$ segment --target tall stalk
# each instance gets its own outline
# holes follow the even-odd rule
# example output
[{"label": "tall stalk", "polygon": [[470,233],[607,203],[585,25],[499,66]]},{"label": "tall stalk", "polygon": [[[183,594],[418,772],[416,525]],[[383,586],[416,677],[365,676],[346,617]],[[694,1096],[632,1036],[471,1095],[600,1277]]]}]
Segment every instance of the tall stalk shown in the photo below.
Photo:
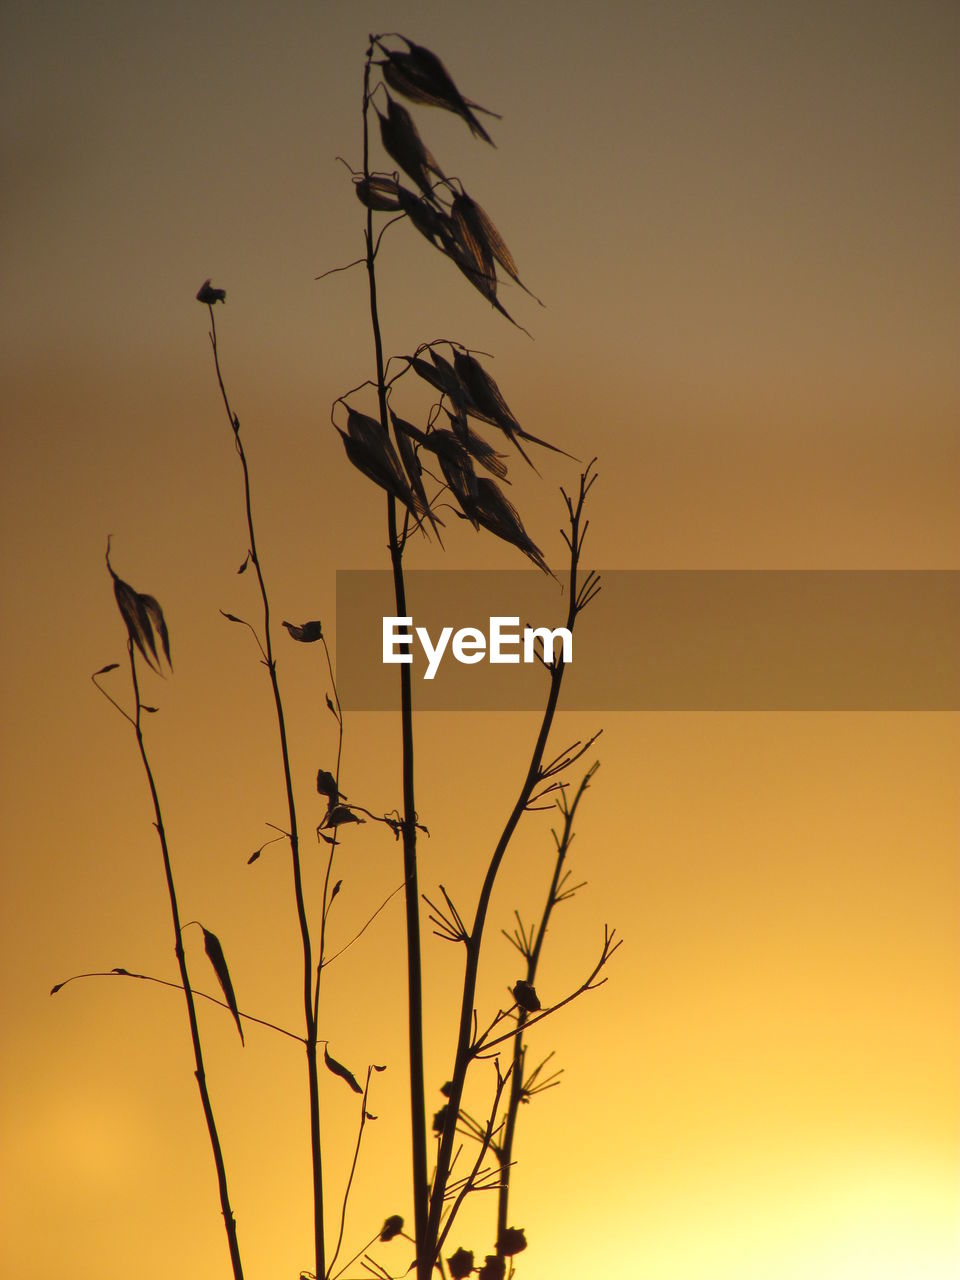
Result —
[{"label": "tall stalk", "polygon": [[220,1201],[233,1272],[234,1280],[244,1280],[236,1223],[230,1203],[224,1159],[206,1079],[193,990],[190,983],[182,941],[182,931],[178,902],[159,797],[142,734],[142,708],[132,639],[127,643],[135,705],[134,717],[128,716],[134,728],[141,759],[148,783],[155,814],[155,823],[161,850],[170,905],[175,941],[175,952],[185,998],[195,1062],[195,1073],[216,1169]]},{"label": "tall stalk", "polygon": [[[403,817],[401,826],[404,870],[408,997],[408,1018],[413,1194],[418,1280],[430,1280],[433,1256],[426,1248],[428,1226],[428,1177],[422,1017],[422,983],[419,899],[417,864],[417,832],[414,787],[414,750],[411,673],[410,665],[400,665]],[[375,351],[378,403],[382,430],[388,435],[388,418],[382,342],[378,310],[372,209],[367,208],[365,238],[371,324]],[[396,499],[387,495],[388,531],[397,616],[407,616],[402,558],[403,545],[398,532]],[[369,83],[373,46],[372,41],[365,59],[363,91],[363,177],[369,182]]]},{"label": "tall stalk", "polygon": [[249,559],[255,570],[263,610],[263,643],[257,638],[269,677],[275,705],[289,822],[289,839],[291,851],[295,901],[303,955],[303,996],[309,1101],[314,1219],[314,1243],[316,1276],[322,1280],[326,1273],[324,1225],[323,1184],[318,1071],[317,1004],[314,995],[314,970],[312,941],[306,910],[302,879],[299,834],[283,705],[272,644],[271,613],[267,590],[257,550],[253,518],[249,470],[240,435],[240,424],[230,405],[220,366],[213,307],[210,302],[211,341],[217,377],[223,401],[231,426],[236,449],[242,468],[246,519],[249,541]]}]

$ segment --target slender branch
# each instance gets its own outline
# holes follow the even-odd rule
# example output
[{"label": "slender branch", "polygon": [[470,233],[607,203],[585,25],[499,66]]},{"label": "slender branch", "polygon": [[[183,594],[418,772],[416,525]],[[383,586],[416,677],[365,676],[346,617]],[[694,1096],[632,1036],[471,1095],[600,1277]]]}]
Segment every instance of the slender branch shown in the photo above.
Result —
[{"label": "slender branch", "polygon": [[351,939],[328,958],[323,959],[322,964],[324,968],[331,964],[353,945],[364,933],[377,917],[401,890],[405,887],[401,884],[396,887],[384,900],[375,912],[371,915],[360,929]]},{"label": "slender branch", "polygon": [[255,569],[263,610],[263,651],[274,700],[289,818],[289,832],[296,908],[303,954],[303,1001],[306,1032],[305,1045],[307,1058],[314,1217],[315,1268],[318,1276],[325,1276],[325,1251],[323,1217],[323,1187],[315,1004],[313,996],[314,975],[311,937],[306,911],[301,870],[300,845],[284,711],[273,650],[269,598],[257,549],[253,518],[249,469],[240,434],[240,423],[230,404],[220,365],[213,307],[210,303],[211,342],[217,378],[242,471],[250,561]]},{"label": "slender branch", "polygon": [[128,651],[135,706],[134,729],[153,804],[156,828],[160,844],[169,899],[175,940],[175,952],[185,998],[195,1062],[195,1073],[216,1169],[221,1208],[235,1280],[244,1280],[236,1223],[230,1203],[224,1159],[206,1079],[193,990],[190,983],[181,936],[180,914],[159,797],[145,745],[142,729],[141,703],[133,641],[128,639]]},{"label": "slender branch", "polygon": [[587,978],[572,992],[554,1004],[543,1008],[534,1015],[528,1017],[523,1026],[516,1026],[510,1031],[489,1039],[484,1038],[473,1043],[470,1049],[470,1056],[475,1057],[488,1055],[492,1049],[515,1038],[523,1030],[533,1027],[588,991],[593,990],[605,984],[608,979],[604,978],[597,981],[597,975],[622,944],[622,939],[616,939],[616,931],[604,927],[604,941],[600,957]]},{"label": "slender branch", "polygon": [[502,1094],[510,1071],[505,1076],[500,1073],[499,1062],[495,1061],[497,1080],[495,1094],[486,1126],[483,1131],[476,1160],[471,1171],[464,1180],[451,1207],[445,1224],[438,1237],[436,1247],[438,1251],[442,1248],[458,1211],[467,1195],[476,1188],[482,1165],[491,1144],[496,1127],[496,1119]]},{"label": "slender branch", "polygon": [[[174,990],[184,990],[183,984],[173,982],[151,975],[134,972],[121,968],[116,968],[110,971],[99,971],[73,975],[59,983],[53,988],[51,994],[58,992],[72,982],[83,979],[118,977],[131,978],[148,982]],[[303,1045],[304,1038],[275,1023],[238,1010],[238,1016],[243,1020],[270,1029]],[[192,988],[193,997],[203,999],[226,1010],[232,1014],[230,1007],[226,1002],[205,992]]]}]

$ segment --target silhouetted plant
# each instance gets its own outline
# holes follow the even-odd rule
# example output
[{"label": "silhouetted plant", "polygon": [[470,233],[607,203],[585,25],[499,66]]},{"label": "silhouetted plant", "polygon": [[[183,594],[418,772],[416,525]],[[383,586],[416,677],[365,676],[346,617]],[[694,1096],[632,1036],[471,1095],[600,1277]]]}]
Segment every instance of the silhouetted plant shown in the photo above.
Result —
[{"label": "silhouetted plant", "polygon": [[[269,844],[285,841],[290,847],[293,892],[302,959],[303,1033],[299,1034],[240,1009],[219,937],[195,920],[182,926],[159,800],[142,733],[142,713],[136,655],[156,670],[171,656],[166,624],[159,603],[118,578],[107,560],[126,634],[135,710],[128,712],[99,682],[117,663],[97,671],[93,681],[133,727],[152,798],[171,905],[180,983],[116,968],[108,976],[134,978],[184,990],[204,1114],[214,1158],[234,1277],[242,1276],[237,1230],[228,1196],[224,1161],[204,1072],[194,999],[203,998],[230,1011],[243,1042],[244,1019],[301,1043],[306,1055],[315,1257],[303,1276],[337,1280],[359,1259],[367,1274],[391,1276],[370,1250],[401,1237],[414,1246],[417,1280],[429,1280],[434,1270],[458,1280],[475,1272],[482,1280],[514,1274],[514,1258],[527,1248],[525,1231],[509,1224],[511,1172],[520,1105],[559,1082],[550,1055],[527,1069],[527,1032],[605,978],[601,972],[620,943],[608,928],[593,968],[580,984],[552,1003],[542,1003],[537,987],[544,938],[554,908],[574,893],[566,866],[577,808],[598,766],[590,767],[570,800],[565,775],[599,737],[575,742],[552,756],[547,752],[567,665],[563,655],[539,654],[547,678],[543,709],[525,770],[469,912],[461,912],[444,886],[423,901],[435,936],[463,949],[463,978],[443,1105],[434,1117],[435,1155],[429,1169],[424,1054],[423,969],[417,843],[425,828],[416,811],[411,666],[400,665],[401,805],[383,816],[345,795],[341,781],[344,716],[322,623],[282,622],[293,642],[322,645],[330,688],[325,703],[337,727],[336,766],[317,770],[316,787],[327,808],[315,834],[327,852],[318,922],[311,919],[303,887],[302,847],[269,594],[256,540],[249,466],[221,365],[214,308],[227,294],[207,280],[196,296],[208,309],[215,374],[241,469],[247,549],[238,573],[253,569],[259,606],[257,623],[225,611],[224,619],[249,631],[270,680],[288,822],[247,859],[254,863]],[[521,425],[489,371],[466,344],[447,339],[422,343],[411,353],[384,359],[376,267],[387,229],[403,220],[447,258],[493,308],[518,328],[498,294],[505,280],[531,294],[503,237],[460,180],[445,176],[399,97],[455,113],[478,139],[492,141],[479,117],[495,115],[463,96],[436,55],[405,36],[371,36],[363,66],[362,166],[351,173],[365,216],[365,265],[375,376],[336,399],[330,413],[352,466],[384,492],[396,612],[407,616],[404,550],[417,533],[442,545],[442,509],[510,544],[561,585],[566,597],[564,626],[571,632],[601,587],[596,573],[581,571],[588,497],[597,476],[590,462],[571,493],[564,491],[566,568],[557,576],[498,483],[507,479],[508,461],[470,422],[495,429],[531,467],[533,446],[571,457]],[[402,1216],[392,1213],[346,1263],[338,1265],[346,1233],[347,1209],[367,1122],[371,1080],[382,1065],[369,1064],[363,1085],[319,1034],[319,993],[324,970],[345,948],[327,955],[327,919],[343,883],[333,875],[342,829],[367,823],[386,825],[402,847],[403,879],[346,947],[356,942],[396,892],[404,891],[414,1235],[406,1235]],[[523,814],[557,804],[562,821],[550,883],[537,926],[524,926],[518,913],[510,939],[525,963],[511,990],[512,1003],[481,1024],[476,1007],[481,951],[494,888]],[[358,1131],[334,1234],[324,1197],[319,1071],[321,1045],[323,1066],[361,1100]],[[497,1216],[483,1264],[462,1245],[448,1253],[451,1230],[467,1197],[480,1190],[496,1190]],[[192,989],[182,938],[190,924],[197,924],[224,999]],[[477,1062],[492,1063],[492,1094],[486,1116],[475,1119],[462,1106],[468,1073]],[[420,426],[396,410],[409,374],[440,396]],[[372,112],[384,150],[398,168],[384,172],[370,164]],[[467,1172],[454,1177],[461,1136],[476,1142],[476,1156]],[[371,414],[358,404],[369,389]],[[377,231],[375,214],[388,219]]]}]

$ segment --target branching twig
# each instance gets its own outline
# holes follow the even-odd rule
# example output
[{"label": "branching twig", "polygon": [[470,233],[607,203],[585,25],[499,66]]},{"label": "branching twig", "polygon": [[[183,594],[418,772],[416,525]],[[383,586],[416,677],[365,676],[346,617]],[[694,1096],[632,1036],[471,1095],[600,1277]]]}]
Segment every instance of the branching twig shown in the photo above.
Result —
[{"label": "branching twig", "polygon": [[[552,876],[535,938],[532,925],[526,932],[517,914],[518,931],[511,940],[527,961],[525,980],[531,987],[535,986],[539,963],[550,919],[555,907],[573,895],[577,888],[566,888],[569,874],[564,864],[574,837],[573,827],[579,805],[599,766],[596,761],[583,777],[571,802],[563,791],[557,803],[563,822],[561,833],[553,832],[556,854]],[[516,1127],[520,1103],[559,1083],[557,1071],[540,1081],[540,1075],[551,1054],[524,1079],[526,1048],[523,1033],[528,1020],[528,1012],[522,1008],[518,1010],[517,1031],[513,1045],[512,1080],[505,1121],[503,1141],[498,1151],[502,1176],[498,1204],[496,1241],[502,1242],[507,1225],[511,1170]]]}]

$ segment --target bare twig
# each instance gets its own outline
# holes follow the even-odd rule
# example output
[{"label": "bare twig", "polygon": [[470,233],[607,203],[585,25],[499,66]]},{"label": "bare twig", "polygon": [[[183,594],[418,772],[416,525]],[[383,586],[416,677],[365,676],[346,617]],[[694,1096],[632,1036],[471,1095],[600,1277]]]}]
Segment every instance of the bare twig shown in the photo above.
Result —
[{"label": "bare twig", "polygon": [[[71,983],[82,979],[120,977],[131,978],[156,984],[172,990],[184,990],[183,984],[173,982],[151,975],[131,971],[121,968],[115,968],[110,971],[98,971],[73,975],[55,985],[51,994],[59,991]],[[244,1021],[259,1025],[274,1031],[299,1043],[304,1044],[304,1038],[273,1022],[238,1010],[238,1016]],[[203,999],[232,1013],[228,1004],[219,998],[192,987],[194,997]]]}]

